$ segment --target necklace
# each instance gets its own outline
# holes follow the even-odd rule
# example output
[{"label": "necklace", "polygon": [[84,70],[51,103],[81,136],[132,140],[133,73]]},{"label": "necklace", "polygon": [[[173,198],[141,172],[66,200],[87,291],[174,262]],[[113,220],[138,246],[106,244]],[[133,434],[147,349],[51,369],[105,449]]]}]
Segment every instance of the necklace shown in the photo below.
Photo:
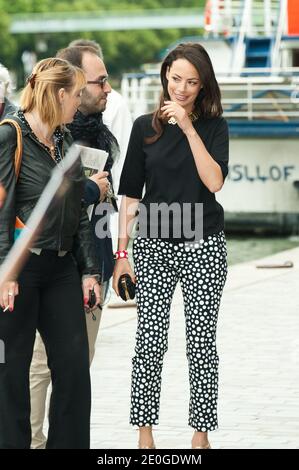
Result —
[{"label": "necklace", "polygon": [[[192,122],[196,121],[199,117],[198,113],[193,111],[189,113],[188,116]],[[172,125],[176,125],[177,123],[177,121],[175,117],[174,116],[168,119],[168,123]]]},{"label": "necklace", "polygon": [[197,112],[193,112],[193,111],[188,114],[188,115],[191,121],[192,122],[196,121],[199,117],[199,114]]},{"label": "necklace", "polygon": [[38,137],[38,140],[49,148],[52,158],[54,158],[55,152],[55,147],[54,143],[52,139],[51,140],[43,134],[42,130],[39,123],[33,113],[30,113],[30,115],[33,119],[35,125],[38,131],[39,135],[41,135],[43,140],[40,140]]}]

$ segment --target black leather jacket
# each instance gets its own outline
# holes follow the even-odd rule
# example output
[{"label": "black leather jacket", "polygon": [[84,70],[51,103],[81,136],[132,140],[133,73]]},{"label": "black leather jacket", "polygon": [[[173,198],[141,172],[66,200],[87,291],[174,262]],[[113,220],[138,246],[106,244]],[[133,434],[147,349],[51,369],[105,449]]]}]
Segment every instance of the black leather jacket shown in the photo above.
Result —
[{"label": "black leather jacket", "polygon": [[17,108],[13,103],[6,98],[4,98],[4,108],[0,117],[1,120],[5,119],[7,116],[12,114],[16,112]]},{"label": "black leather jacket", "polygon": [[[16,116],[9,116],[20,124],[23,137],[23,152],[21,169],[17,185],[16,185],[14,165],[14,156],[16,145],[16,132],[14,128],[7,124],[0,126],[0,179],[7,192],[6,202],[0,213],[0,265],[13,245],[15,217],[18,216],[25,225],[51,175],[52,171],[56,164],[50,155],[26,125]],[[73,172],[71,185],[68,191],[48,214],[46,221],[34,243],[34,247],[43,249],[72,251],[78,265],[81,274],[98,274],[99,270],[97,266],[94,243],[90,226],[83,200],[83,177],[82,168],[79,163],[77,169]],[[64,155],[72,142],[71,134],[66,130],[63,143],[60,150]]]}]

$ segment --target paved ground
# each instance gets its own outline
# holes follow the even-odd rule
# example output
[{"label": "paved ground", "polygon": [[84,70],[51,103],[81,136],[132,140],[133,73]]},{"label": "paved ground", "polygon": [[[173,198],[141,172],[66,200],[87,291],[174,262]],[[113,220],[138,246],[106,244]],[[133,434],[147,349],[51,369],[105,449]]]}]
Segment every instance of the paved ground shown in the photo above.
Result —
[{"label": "paved ground", "polygon": [[[280,263],[291,259],[295,267],[287,269],[257,269],[255,264],[260,264],[262,260],[231,266],[221,306],[218,330],[218,351],[220,358],[219,417],[219,430],[210,433],[210,440],[213,448],[299,448],[299,247],[264,259],[263,262]],[[93,400],[92,421],[92,448],[102,449],[137,448],[137,432],[128,424],[131,363],[133,353],[136,322],[136,308],[105,308],[95,357],[92,367]],[[185,347],[183,314],[181,292],[177,289],[172,307],[169,349],[165,359],[162,389],[160,423],[155,432],[155,439],[158,448],[180,449],[189,448],[192,431],[187,424],[188,396],[188,383]]]}]

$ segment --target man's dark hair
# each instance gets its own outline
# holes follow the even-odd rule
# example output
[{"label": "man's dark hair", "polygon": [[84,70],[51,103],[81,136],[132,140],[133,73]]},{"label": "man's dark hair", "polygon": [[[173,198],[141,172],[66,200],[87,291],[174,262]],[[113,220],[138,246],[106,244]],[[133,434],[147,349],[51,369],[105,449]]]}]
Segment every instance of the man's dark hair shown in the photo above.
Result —
[{"label": "man's dark hair", "polygon": [[97,42],[93,40],[85,39],[79,38],[81,39],[76,39],[70,42],[68,46],[69,47],[93,47],[95,50],[98,56],[103,60],[103,52],[101,47]]},{"label": "man's dark hair", "polygon": [[82,69],[82,61],[84,52],[88,52],[95,55],[99,55],[94,47],[90,46],[77,46],[73,47],[69,47],[62,49],[61,49],[57,52],[56,57],[66,60],[72,64],[73,65],[78,67]]}]

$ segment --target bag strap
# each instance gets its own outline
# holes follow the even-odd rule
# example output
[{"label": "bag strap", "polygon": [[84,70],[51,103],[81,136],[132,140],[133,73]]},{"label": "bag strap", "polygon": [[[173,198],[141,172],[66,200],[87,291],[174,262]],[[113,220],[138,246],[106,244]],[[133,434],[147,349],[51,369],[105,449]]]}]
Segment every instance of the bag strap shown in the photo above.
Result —
[{"label": "bag strap", "polygon": [[17,181],[19,176],[22,160],[23,147],[22,140],[22,133],[20,125],[14,120],[12,119],[4,119],[0,124],[1,125],[5,124],[9,124],[15,127],[17,136],[17,143],[15,152],[14,161],[16,179]]}]

